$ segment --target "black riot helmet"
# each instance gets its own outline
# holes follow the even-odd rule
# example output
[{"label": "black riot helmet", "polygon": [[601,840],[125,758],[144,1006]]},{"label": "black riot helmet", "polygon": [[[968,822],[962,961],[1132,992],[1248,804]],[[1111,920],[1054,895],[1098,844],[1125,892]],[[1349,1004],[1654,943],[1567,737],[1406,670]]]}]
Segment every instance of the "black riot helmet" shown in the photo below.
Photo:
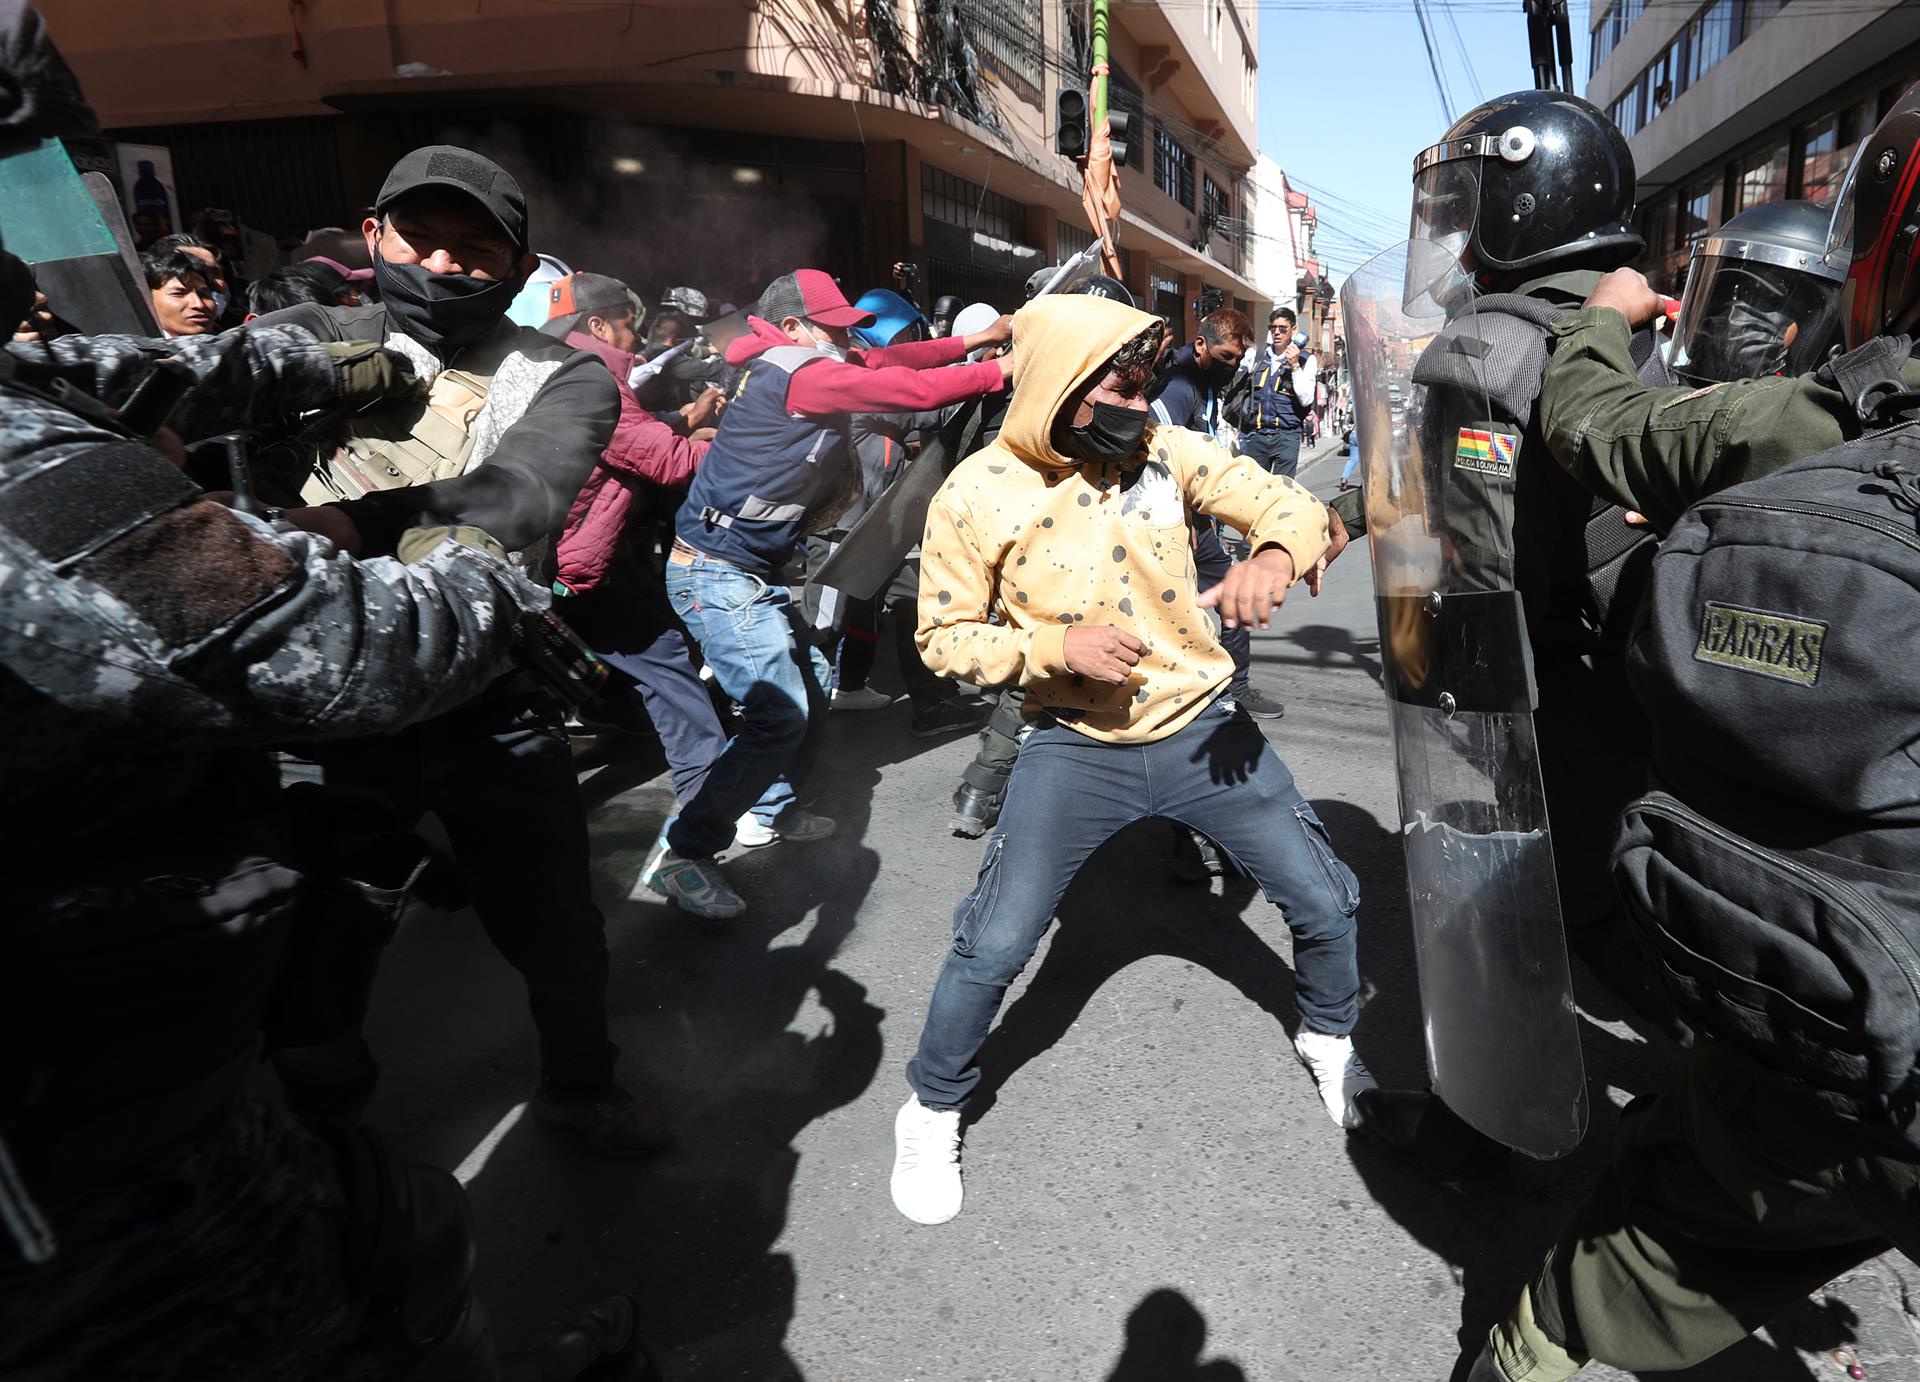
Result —
[{"label": "black riot helmet", "polygon": [[1129,307],[1136,307],[1137,303],[1131,291],[1119,280],[1104,274],[1096,274],[1071,290],[1074,294],[1101,297],[1120,302]]},{"label": "black riot helmet", "polygon": [[1908,89],[1861,144],[1834,206],[1828,237],[1829,257],[1851,256],[1841,300],[1847,346],[1853,349],[1882,334],[1908,334],[1920,327],[1920,177],[1920,83]]},{"label": "black riot helmet", "polygon": [[943,295],[934,301],[931,314],[935,337],[947,335],[953,320],[966,304],[964,300],[954,295]]},{"label": "black riot helmet", "polygon": [[1751,208],[1695,240],[1689,272],[1674,331],[1671,367],[1677,377],[1695,385],[1774,375],[1798,376],[1809,373],[1825,361],[1842,339],[1840,294],[1847,274],[1847,255],[1826,252],[1831,212],[1809,201],[1784,201]]},{"label": "black riot helmet", "polygon": [[1481,289],[1493,288],[1521,273],[1575,267],[1612,268],[1629,262],[1645,245],[1630,223],[1635,197],[1635,171],[1625,137],[1601,110],[1577,96],[1550,90],[1528,90],[1489,100],[1456,121],[1441,141],[1416,156],[1411,240],[1430,247],[1428,256],[1412,255],[1410,265],[1443,249]]}]

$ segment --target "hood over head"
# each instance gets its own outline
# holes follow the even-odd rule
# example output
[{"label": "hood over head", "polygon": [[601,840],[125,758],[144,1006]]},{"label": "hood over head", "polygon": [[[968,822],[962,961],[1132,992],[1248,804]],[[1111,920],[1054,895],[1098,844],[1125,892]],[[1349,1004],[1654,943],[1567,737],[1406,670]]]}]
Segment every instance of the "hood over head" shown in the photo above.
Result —
[{"label": "hood over head", "polygon": [[1029,463],[1058,468],[1075,468],[1084,463],[1057,451],[1050,440],[1054,421],[1067,398],[1099,373],[1126,343],[1160,321],[1157,317],[1109,299],[1079,295],[1049,294],[1034,300],[1015,314],[1013,335],[1014,389],[998,442]]}]

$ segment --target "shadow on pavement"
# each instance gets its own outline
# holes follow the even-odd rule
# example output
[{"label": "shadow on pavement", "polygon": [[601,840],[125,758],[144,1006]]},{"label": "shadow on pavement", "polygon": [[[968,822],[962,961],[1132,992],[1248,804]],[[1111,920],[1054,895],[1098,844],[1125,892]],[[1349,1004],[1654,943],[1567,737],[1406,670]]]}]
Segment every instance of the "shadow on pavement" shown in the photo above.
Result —
[{"label": "shadow on pavement", "polygon": [[[633,895],[640,864],[672,802],[669,783],[589,793],[596,900],[606,915],[611,964],[609,1005],[622,1082],[659,1100],[675,1132],[674,1146],[640,1164],[603,1160],[527,1118],[511,1123],[468,1183],[482,1237],[480,1287],[509,1349],[544,1337],[571,1320],[581,1302],[621,1289],[636,1294],[668,1377],[796,1379],[802,1375],[785,1348],[799,1288],[793,1258],[776,1247],[788,1221],[802,1130],[867,1090],[881,1062],[883,1010],[836,963],[879,871],[879,854],[865,843],[879,766],[923,747],[900,731],[880,732],[870,716],[855,734],[833,724],[809,794],[840,826],[829,840],[733,853],[722,865],[750,909],[730,923],[698,919],[643,891]],[[442,1064],[394,1072],[413,1094],[431,1101],[418,1132],[450,1166],[473,1145],[475,1113],[523,1096],[532,1078],[513,1035],[526,1022],[524,993],[499,966],[467,966],[477,930],[457,925],[424,927],[401,970],[416,995],[430,982],[432,1011],[414,1018],[447,1029]],[[577,765],[645,780],[658,752],[642,742],[629,763],[621,752],[582,754]],[[382,1042],[399,1066],[405,1061],[399,1042]]]},{"label": "shadow on pavement", "polygon": [[1124,1349],[1105,1382],[1245,1382],[1245,1372],[1235,1363],[1226,1359],[1202,1360],[1207,1334],[1206,1319],[1184,1294],[1168,1287],[1150,1292],[1132,1311],[1127,1319]]}]

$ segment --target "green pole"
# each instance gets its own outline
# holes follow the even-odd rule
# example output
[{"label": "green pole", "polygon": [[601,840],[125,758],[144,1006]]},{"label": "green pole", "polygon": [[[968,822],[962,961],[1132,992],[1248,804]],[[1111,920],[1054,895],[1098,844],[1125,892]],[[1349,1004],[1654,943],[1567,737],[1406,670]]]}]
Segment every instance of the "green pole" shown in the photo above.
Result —
[{"label": "green pole", "polygon": [[1108,78],[1103,69],[1108,65],[1108,45],[1109,25],[1108,0],[1091,0],[1091,64],[1097,75],[1093,77],[1091,127],[1096,128],[1106,119],[1108,104]]}]

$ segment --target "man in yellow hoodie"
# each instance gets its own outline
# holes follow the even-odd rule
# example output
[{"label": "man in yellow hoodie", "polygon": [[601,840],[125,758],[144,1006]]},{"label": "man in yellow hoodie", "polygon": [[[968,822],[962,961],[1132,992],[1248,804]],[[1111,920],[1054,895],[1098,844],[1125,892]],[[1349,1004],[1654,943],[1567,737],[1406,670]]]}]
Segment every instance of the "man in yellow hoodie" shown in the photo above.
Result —
[{"label": "man in yellow hoodie", "polygon": [[[960,1212],[959,1117],[980,1076],[976,1057],[1008,987],[1030,959],[1078,867],[1115,832],[1147,816],[1165,816],[1206,833],[1259,883],[1291,928],[1301,1029],[1294,1042],[1336,1124],[1350,1125],[1353,1096],[1374,1083],[1351,1046],[1359,986],[1353,926],[1359,887],[1284,765],[1227,690],[1234,664],[1220,643],[1211,609],[1230,627],[1262,626],[1301,576],[1315,592],[1331,550],[1327,509],[1303,488],[1184,429],[1152,425],[1145,394],[1164,328],[1158,318],[1103,298],[1052,295],[1031,303],[1014,318],[1014,395],[998,440],[960,463],[933,500],[922,545],[918,646],[933,672],[979,685],[1023,684],[1037,726],[1020,753],[975,888],[962,902],[908,1080],[913,1092],[897,1117],[892,1193],[900,1212],[919,1223],[942,1223]],[[1254,554],[1203,595],[1196,592],[1190,512],[1218,517],[1246,535]]]}]

